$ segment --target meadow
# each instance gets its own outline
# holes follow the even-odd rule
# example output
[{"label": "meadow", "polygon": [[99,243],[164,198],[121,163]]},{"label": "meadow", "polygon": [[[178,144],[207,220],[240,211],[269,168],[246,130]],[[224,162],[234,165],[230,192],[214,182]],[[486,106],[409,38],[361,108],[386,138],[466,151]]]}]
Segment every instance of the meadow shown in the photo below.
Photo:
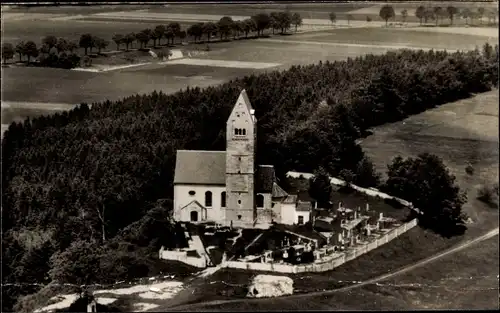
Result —
[{"label": "meadow", "polygon": [[[421,267],[394,279],[345,291],[340,291],[332,294],[308,296],[297,298],[277,298],[232,302],[219,304],[182,307],[171,309],[173,311],[182,310],[199,311],[243,311],[274,310],[278,307],[282,310],[386,310],[457,309],[475,309],[479,310],[490,309],[498,309],[498,254],[499,248],[498,235],[481,243],[452,255],[446,256],[426,266]],[[220,276],[226,278],[230,277],[227,273]]]},{"label": "meadow", "polygon": [[[372,160],[379,171],[385,172],[387,163],[396,155],[400,155],[404,157],[415,156],[420,153],[427,152],[438,155],[444,162],[452,174],[456,176],[457,182],[463,190],[467,191],[469,200],[463,208],[478,225],[486,225],[484,231],[498,224],[498,210],[483,208],[476,199],[478,187],[482,184],[491,184],[498,180],[499,171],[498,164],[499,153],[498,142],[498,108],[499,94],[498,89],[474,96],[474,97],[443,105],[439,107],[408,118],[400,122],[385,125],[375,128],[374,134],[368,137],[361,142],[363,149]],[[465,172],[465,168],[469,163],[474,169],[474,175],[469,175]]]},{"label": "meadow", "polygon": [[[444,33],[428,31],[424,28],[412,28],[408,29],[394,28],[347,28],[314,32],[303,34],[300,37],[300,41],[309,42],[322,42],[343,43],[383,45],[397,45],[433,49],[462,49],[466,50],[473,49],[477,46],[481,47],[484,42],[488,42],[494,45],[498,40],[498,34],[496,34],[496,38],[492,36],[483,36],[479,31],[478,34],[459,34],[447,33],[445,36]],[[297,36],[285,36],[279,39],[295,41]]]}]

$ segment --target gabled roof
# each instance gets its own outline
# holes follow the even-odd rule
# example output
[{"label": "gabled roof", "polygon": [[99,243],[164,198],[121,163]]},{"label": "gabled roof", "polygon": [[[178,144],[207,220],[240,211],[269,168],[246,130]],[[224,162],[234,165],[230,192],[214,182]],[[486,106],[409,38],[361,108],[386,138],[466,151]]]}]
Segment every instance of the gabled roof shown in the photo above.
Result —
[{"label": "gabled roof", "polygon": [[284,198],[288,196],[288,194],[275,182],[273,182],[272,191],[272,198]]},{"label": "gabled roof", "polygon": [[226,185],[226,180],[225,174],[226,168],[226,152],[224,151],[183,150],[177,150],[174,184],[192,184],[215,185]]},{"label": "gabled roof", "polygon": [[181,210],[182,210],[194,203],[195,204],[199,207],[204,210],[205,210],[207,209],[196,200],[194,200],[190,202],[186,205],[181,208]]},{"label": "gabled roof", "polygon": [[[174,184],[213,185],[225,186],[226,182],[226,151],[185,150],[177,150]],[[286,194],[279,186],[275,188],[275,178],[274,167],[271,165],[258,165],[255,177],[255,192],[260,193],[272,193],[276,191],[278,195]]]},{"label": "gabled roof", "polygon": [[249,115],[254,123],[256,122],[255,114],[255,111],[251,105],[250,101],[245,89],[243,89],[240,93],[240,94],[237,100],[229,117],[228,118],[228,123],[231,118],[235,109],[237,108],[240,103],[244,105],[246,108]]}]

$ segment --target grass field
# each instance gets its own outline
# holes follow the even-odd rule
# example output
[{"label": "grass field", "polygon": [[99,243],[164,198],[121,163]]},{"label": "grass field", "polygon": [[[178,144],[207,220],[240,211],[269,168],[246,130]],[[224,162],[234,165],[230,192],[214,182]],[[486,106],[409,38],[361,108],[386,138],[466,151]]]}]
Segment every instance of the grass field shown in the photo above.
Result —
[{"label": "grass field", "polygon": [[[404,31],[399,28],[360,28],[356,29],[339,29],[310,33],[300,35],[300,41],[312,41],[342,43],[368,44],[381,45],[386,44],[438,49],[473,49],[477,46],[481,46],[487,41],[492,44],[498,43],[498,35],[494,37],[478,35],[454,34],[444,34],[437,32],[433,32],[422,30],[423,28],[417,28],[409,29]],[[286,40],[297,40],[296,36],[281,37]]]},{"label": "grass field", "polygon": [[[497,89],[471,98],[447,104],[408,118],[404,121],[377,127],[374,134],[363,140],[361,144],[366,153],[371,157],[379,171],[385,173],[387,164],[396,154],[404,157],[415,156],[423,152],[429,152],[440,156],[450,170],[457,178],[457,182],[463,190],[467,191],[469,200],[464,207],[471,218],[479,224],[484,223],[488,226],[495,222],[498,226],[498,209],[494,210],[483,208],[475,199],[480,184],[497,182],[499,173],[498,162],[499,153],[498,138],[498,106],[499,94]],[[466,174],[465,168],[469,162],[474,167],[475,173],[471,176]]]},{"label": "grass field", "polygon": [[[452,255],[446,256],[427,265],[416,269],[395,279],[384,281],[379,284],[365,286],[347,291],[341,291],[329,295],[300,298],[274,298],[256,301],[245,301],[189,308],[196,311],[246,311],[269,310],[311,310],[410,310],[433,309],[498,309],[498,272],[499,263],[498,254],[499,248],[498,235],[481,243]],[[227,279],[228,273],[219,275]]]}]

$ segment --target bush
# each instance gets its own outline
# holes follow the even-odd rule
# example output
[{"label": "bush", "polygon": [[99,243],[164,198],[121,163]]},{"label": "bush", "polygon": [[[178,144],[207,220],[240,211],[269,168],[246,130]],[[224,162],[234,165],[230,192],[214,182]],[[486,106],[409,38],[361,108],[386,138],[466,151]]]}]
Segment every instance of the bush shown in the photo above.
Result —
[{"label": "bush", "polygon": [[68,54],[64,52],[58,55],[54,53],[50,53],[47,55],[41,55],[38,60],[39,60],[39,66],[58,68],[70,69],[78,66],[80,62],[80,58],[77,54],[73,53]]},{"label": "bush", "polygon": [[498,183],[497,183],[490,186],[482,185],[478,190],[477,195],[477,199],[485,203],[493,206],[498,207],[499,188]]},{"label": "bush", "polygon": [[468,164],[465,169],[466,173],[471,176],[474,174],[474,169],[471,164]]}]

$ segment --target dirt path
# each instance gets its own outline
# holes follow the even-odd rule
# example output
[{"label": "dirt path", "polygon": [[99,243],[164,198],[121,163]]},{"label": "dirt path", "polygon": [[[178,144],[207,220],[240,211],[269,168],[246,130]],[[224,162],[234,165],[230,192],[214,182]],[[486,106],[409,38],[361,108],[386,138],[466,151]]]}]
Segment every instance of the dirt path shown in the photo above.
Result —
[{"label": "dirt path", "polygon": [[[385,274],[358,284],[353,285],[337,289],[324,291],[307,293],[281,297],[282,298],[292,299],[305,298],[313,296],[326,296],[337,292],[350,290],[379,282],[405,273],[441,258],[462,250],[467,248],[470,246],[491,238],[499,234],[499,226],[485,234],[474,239],[467,241],[447,250],[408,266],[391,273]],[[218,305],[228,303],[232,303],[254,301],[267,301],[266,297],[261,299],[251,299],[223,300],[219,300],[193,304],[171,308],[169,310],[175,309],[177,311],[182,311],[191,310],[197,307],[203,307],[211,305]]]}]

